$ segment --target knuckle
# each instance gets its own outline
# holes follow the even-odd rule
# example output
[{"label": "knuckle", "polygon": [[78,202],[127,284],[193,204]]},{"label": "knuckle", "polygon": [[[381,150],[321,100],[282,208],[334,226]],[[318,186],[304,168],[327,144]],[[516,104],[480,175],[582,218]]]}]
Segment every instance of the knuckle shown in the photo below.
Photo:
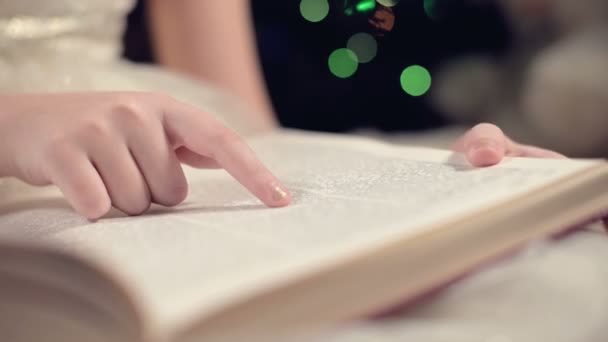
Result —
[{"label": "knuckle", "polygon": [[173,97],[165,93],[153,92],[148,92],[150,93],[145,93],[145,96],[149,97],[150,101],[157,101],[165,103],[172,102],[176,101]]},{"label": "knuckle", "polygon": [[128,125],[138,127],[145,125],[149,120],[150,114],[146,108],[147,99],[147,95],[127,93],[118,95],[114,100],[111,113],[112,113],[112,118],[124,125]]},{"label": "knuckle", "polygon": [[140,104],[160,104],[174,102],[175,100],[173,97],[165,93],[159,92],[139,92],[130,95],[134,96]]},{"label": "knuckle", "polygon": [[43,158],[48,162],[62,162],[67,160],[71,150],[72,146],[69,141],[67,137],[63,135],[58,135],[51,138],[43,149]]},{"label": "knuckle", "polygon": [[100,118],[94,117],[94,118],[87,120],[83,122],[81,127],[80,132],[85,139],[101,140],[109,138],[112,136],[112,128],[110,124],[106,121]]},{"label": "knuckle", "polygon": [[219,147],[232,145],[241,143],[240,137],[236,134],[227,128],[220,126],[214,130],[212,134],[209,138],[212,144]]},{"label": "knuckle", "polygon": [[141,108],[140,98],[142,97],[141,94],[136,93],[132,92],[127,92],[125,93],[116,93],[111,101],[111,103],[114,109],[118,111],[139,111]]}]

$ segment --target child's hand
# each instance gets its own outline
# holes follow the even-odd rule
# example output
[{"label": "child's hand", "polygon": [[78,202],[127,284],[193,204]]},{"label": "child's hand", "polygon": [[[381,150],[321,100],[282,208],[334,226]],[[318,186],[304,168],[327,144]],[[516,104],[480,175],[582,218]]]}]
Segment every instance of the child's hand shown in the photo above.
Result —
[{"label": "child's hand", "polygon": [[506,156],[542,158],[565,158],[565,156],[555,152],[536,147],[518,144],[509,138],[495,125],[483,123],[474,127],[465,134],[453,145],[452,150],[464,153],[471,164],[480,167],[489,166],[497,164]]},{"label": "child's hand", "polygon": [[107,213],[112,205],[128,214],[141,214],[153,203],[169,206],[177,205],[186,198],[188,185],[179,161],[198,167],[222,167],[268,206],[283,206],[289,204],[290,196],[277,179],[256,157],[249,147],[234,133],[207,113],[163,95],[144,93],[87,93],[2,96],[0,100],[0,176],[12,176],[34,185],[56,184],[78,213],[95,220]]},{"label": "child's hand", "polygon": [[[454,151],[464,153],[471,164],[478,167],[491,166],[499,163],[506,156],[541,158],[567,158],[556,152],[536,147],[518,144],[509,138],[496,126],[491,124],[483,123],[474,127],[457,140],[452,148]],[[603,223],[608,233],[608,218],[604,218]]]}]

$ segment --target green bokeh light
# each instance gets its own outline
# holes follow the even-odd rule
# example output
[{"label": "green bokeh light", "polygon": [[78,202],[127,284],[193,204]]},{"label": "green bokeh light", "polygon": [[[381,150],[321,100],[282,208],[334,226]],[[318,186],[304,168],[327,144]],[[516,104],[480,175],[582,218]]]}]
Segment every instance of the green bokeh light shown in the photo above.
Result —
[{"label": "green bokeh light", "polygon": [[348,16],[351,16],[355,14],[366,14],[372,12],[376,7],[376,0],[344,0],[343,9],[344,13]]},{"label": "green bokeh light", "polygon": [[430,72],[425,68],[419,65],[413,65],[406,68],[402,73],[400,79],[402,89],[408,94],[416,97],[421,96],[427,93],[431,86],[432,82],[432,78]]},{"label": "green bokeh light", "polygon": [[330,9],[328,0],[301,0],[300,5],[300,12],[303,17],[307,20],[311,22],[319,22],[326,18],[328,14]]},{"label": "green bokeh light", "polygon": [[347,78],[353,75],[357,71],[358,67],[358,60],[357,56],[354,52],[349,49],[345,48],[341,48],[332,52],[329,58],[328,63],[331,73],[340,78]]},{"label": "green bokeh light", "polygon": [[356,6],[356,10],[359,12],[368,12],[374,10],[376,6],[376,4],[375,0],[362,0],[358,2]]},{"label": "green bokeh light", "polygon": [[376,57],[378,48],[377,42],[373,36],[367,33],[362,32],[353,35],[347,42],[347,48],[354,52],[357,56],[359,63],[367,63],[371,61]]}]

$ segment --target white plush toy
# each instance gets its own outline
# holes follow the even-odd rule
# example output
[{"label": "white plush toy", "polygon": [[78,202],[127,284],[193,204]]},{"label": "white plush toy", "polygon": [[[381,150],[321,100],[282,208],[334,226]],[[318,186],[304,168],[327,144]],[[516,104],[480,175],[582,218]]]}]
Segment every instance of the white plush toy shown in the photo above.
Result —
[{"label": "white plush toy", "polygon": [[470,56],[446,64],[438,73],[432,95],[433,103],[446,115],[458,122],[470,123],[484,121],[497,123],[510,135],[523,142],[545,146],[571,156],[583,157],[608,157],[608,0],[499,0],[510,20],[515,36],[515,42],[509,54],[498,60],[483,56]]}]

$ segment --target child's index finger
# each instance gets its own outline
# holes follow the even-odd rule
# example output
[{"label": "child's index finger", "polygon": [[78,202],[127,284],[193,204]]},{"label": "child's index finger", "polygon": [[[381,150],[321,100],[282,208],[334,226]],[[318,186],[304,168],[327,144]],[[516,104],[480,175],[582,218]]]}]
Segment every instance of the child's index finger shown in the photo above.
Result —
[{"label": "child's index finger", "polygon": [[215,161],[246,188],[269,207],[280,207],[288,205],[291,199],[290,193],[281,183],[263,164],[251,149],[236,133],[229,129],[212,116],[193,107],[180,103],[172,102],[165,111],[166,130],[171,139],[194,153],[211,158]]}]

